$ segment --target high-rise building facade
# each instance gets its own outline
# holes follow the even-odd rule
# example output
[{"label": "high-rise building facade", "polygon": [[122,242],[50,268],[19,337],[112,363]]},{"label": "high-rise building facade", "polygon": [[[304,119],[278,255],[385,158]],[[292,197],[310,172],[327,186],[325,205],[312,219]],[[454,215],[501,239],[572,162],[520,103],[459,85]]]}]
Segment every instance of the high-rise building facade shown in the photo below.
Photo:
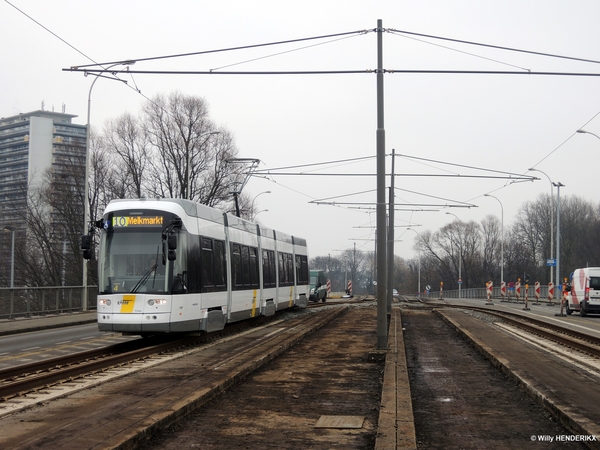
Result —
[{"label": "high-rise building facade", "polygon": [[[7,256],[7,230],[16,230],[23,236],[27,231],[28,201],[31,202],[31,196],[42,183],[50,181],[61,185],[56,192],[68,189],[81,191],[85,174],[86,142],[86,125],[72,123],[76,115],[40,110],[9,117],[0,118],[0,232],[4,231],[0,256],[0,286],[5,277]],[[60,220],[49,205],[51,220],[46,226],[52,227],[54,220]],[[73,205],[76,210],[83,211],[83,200],[81,205]],[[81,194],[77,198],[84,198]]]}]

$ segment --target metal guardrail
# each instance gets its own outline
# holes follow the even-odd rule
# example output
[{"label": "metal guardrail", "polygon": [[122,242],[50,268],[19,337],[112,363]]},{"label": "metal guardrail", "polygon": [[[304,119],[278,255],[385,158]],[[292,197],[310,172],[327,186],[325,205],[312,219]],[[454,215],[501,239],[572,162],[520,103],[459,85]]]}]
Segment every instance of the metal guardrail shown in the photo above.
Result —
[{"label": "metal guardrail", "polygon": [[[475,288],[461,289],[460,294],[460,298],[468,299],[470,298],[479,299],[483,299],[487,298],[487,291],[485,287],[481,288]],[[539,300],[541,302],[549,302],[548,297],[548,285],[541,285]],[[459,290],[455,289],[456,290],[443,290],[443,298],[459,298]],[[492,298],[497,299],[502,299],[500,287],[492,287]],[[529,301],[535,301],[535,296],[534,285],[530,284],[527,297]],[[560,302],[561,290],[554,287],[554,298],[551,302],[555,303]],[[505,299],[516,301],[514,289],[511,292],[507,286]],[[525,285],[521,284],[521,292],[519,301],[524,302],[525,300]],[[430,291],[428,298],[439,298],[439,290],[435,291]]]},{"label": "metal guardrail", "polygon": [[[60,286],[58,287],[28,287],[0,288],[0,319],[12,319],[16,317],[28,317],[38,315],[55,314],[79,311],[83,311],[84,286]],[[88,294],[88,301],[87,310],[96,310],[97,286],[87,286]]]}]

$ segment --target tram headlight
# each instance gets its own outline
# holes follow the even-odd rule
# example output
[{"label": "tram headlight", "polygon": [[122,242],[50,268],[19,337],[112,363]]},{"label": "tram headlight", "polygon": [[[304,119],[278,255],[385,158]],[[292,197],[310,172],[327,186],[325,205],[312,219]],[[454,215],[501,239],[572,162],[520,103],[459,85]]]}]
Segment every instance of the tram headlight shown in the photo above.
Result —
[{"label": "tram headlight", "polygon": [[98,299],[98,304],[104,306],[110,306],[111,304],[111,300],[109,299]]},{"label": "tram headlight", "polygon": [[167,301],[166,299],[149,299],[148,302],[149,306],[160,305],[166,305]]}]

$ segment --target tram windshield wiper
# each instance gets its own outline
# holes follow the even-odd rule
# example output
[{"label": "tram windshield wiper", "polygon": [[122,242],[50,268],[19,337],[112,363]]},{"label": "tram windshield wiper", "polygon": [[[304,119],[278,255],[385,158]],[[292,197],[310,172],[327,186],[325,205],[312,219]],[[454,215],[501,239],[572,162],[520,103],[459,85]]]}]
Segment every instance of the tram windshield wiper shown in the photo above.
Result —
[{"label": "tram windshield wiper", "polygon": [[156,274],[157,266],[158,268],[158,263],[154,263],[141,278],[131,290],[131,293],[135,293],[144,286],[147,281],[152,274]]}]

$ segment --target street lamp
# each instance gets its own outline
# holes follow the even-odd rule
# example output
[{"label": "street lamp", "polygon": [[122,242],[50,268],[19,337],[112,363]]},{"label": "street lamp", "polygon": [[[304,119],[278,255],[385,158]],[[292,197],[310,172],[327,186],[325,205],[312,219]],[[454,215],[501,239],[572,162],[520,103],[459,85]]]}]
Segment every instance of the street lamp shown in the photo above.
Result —
[{"label": "street lamp", "polygon": [[9,231],[10,231],[12,235],[11,238],[11,262],[10,283],[10,288],[14,288],[14,267],[15,245],[15,232],[14,228],[5,225],[4,230]]},{"label": "street lamp", "polygon": [[[462,239],[460,235],[460,228],[459,231],[459,247],[460,245],[459,252],[459,271],[458,275],[459,279],[458,284],[458,296],[459,300],[461,298],[462,276]],[[454,216],[459,222],[460,224],[461,220],[455,214],[448,212],[446,212],[446,214]]]},{"label": "street lamp", "polygon": [[[191,153],[188,147],[187,155],[186,180],[187,200],[191,200],[190,178],[191,174]],[[205,136],[215,135],[220,134],[220,131],[212,131],[201,134],[198,138],[199,141]]]},{"label": "street lamp", "polygon": [[[561,183],[557,182],[552,184],[557,187],[557,220],[556,241],[557,245],[556,246],[556,286],[562,286],[560,283],[560,188],[566,186]],[[565,294],[561,290],[561,295]],[[561,299],[561,306],[562,304],[562,297]],[[561,307],[561,313],[562,311],[562,305]]]},{"label": "street lamp", "polygon": [[[421,259],[420,246],[419,244],[418,251],[418,287],[419,297],[421,294]],[[416,230],[412,228],[407,228],[407,230],[414,231],[417,235],[420,240],[420,235],[417,230]]]},{"label": "street lamp", "polygon": [[[554,250],[553,246],[554,242],[554,229],[553,231],[554,223],[554,209],[552,204],[551,207],[551,219],[550,242],[551,246],[550,251],[550,259],[553,259]],[[551,200],[553,204],[554,202],[553,188],[554,184],[548,175],[544,172],[538,169],[533,168],[529,168],[528,171],[536,171],[541,173],[547,177],[550,183],[551,189]],[[553,275],[553,264],[550,267],[550,281],[552,281]]]},{"label": "street lamp", "polygon": [[594,136],[599,139],[600,139],[600,136],[599,136],[594,133],[581,129],[576,131],[578,132],[577,133],[585,134],[589,134]]},{"label": "street lamp", "polygon": [[504,259],[503,254],[504,256],[503,243],[504,239],[503,226],[503,205],[501,201],[496,197],[490,194],[484,194],[484,196],[493,198],[499,202],[501,207],[501,215],[502,213],[501,220],[501,268],[500,283],[502,287],[502,282],[504,281],[503,274]]},{"label": "street lamp", "polygon": [[254,210],[254,204],[257,197],[263,194],[269,194],[272,192],[270,191],[263,191],[255,196],[252,201],[250,211],[253,212]]},{"label": "street lamp", "polygon": [[[114,78],[99,74],[92,74],[96,77],[91,84],[88,95],[87,119],[86,130],[86,150],[84,190],[84,217],[83,234],[88,235],[88,225],[90,221],[89,196],[90,159],[90,128],[91,106],[91,96],[93,88],[97,80],[101,77],[120,81],[127,84],[127,81],[114,77]],[[88,301],[87,278],[87,265],[88,261],[85,257],[83,260],[83,269],[82,273],[83,289],[82,310],[86,312]],[[112,68],[119,65],[123,65],[127,66],[135,64],[135,61],[121,61],[110,66],[106,69],[107,71]],[[87,71],[83,75],[88,76]]]},{"label": "street lamp", "polygon": [[254,216],[255,219],[257,215],[263,212],[267,212],[270,210],[266,209],[263,209],[265,210],[261,210],[257,212]]}]

